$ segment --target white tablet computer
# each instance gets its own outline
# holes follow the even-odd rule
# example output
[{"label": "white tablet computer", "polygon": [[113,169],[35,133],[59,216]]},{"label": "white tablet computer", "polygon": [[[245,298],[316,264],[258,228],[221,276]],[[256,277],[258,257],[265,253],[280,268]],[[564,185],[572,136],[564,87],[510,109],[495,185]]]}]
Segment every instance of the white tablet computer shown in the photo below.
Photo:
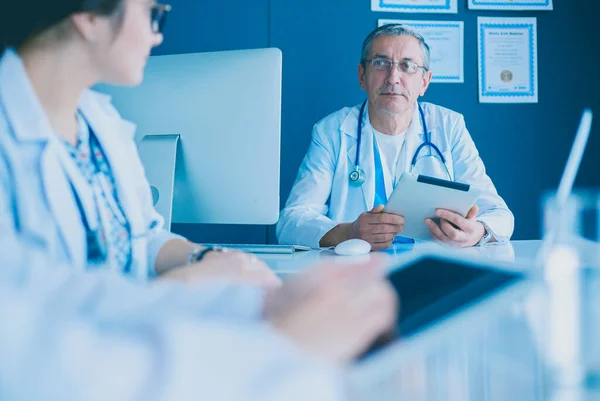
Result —
[{"label": "white tablet computer", "polygon": [[444,180],[432,177],[407,173],[403,173],[383,210],[386,213],[391,213],[404,216],[405,220],[404,232],[400,234],[405,237],[422,240],[433,240],[428,228],[425,224],[425,218],[431,218],[438,223],[440,219],[435,216],[436,209],[446,209],[457,213],[465,217],[468,212],[475,204],[480,194],[479,190],[467,184]]}]

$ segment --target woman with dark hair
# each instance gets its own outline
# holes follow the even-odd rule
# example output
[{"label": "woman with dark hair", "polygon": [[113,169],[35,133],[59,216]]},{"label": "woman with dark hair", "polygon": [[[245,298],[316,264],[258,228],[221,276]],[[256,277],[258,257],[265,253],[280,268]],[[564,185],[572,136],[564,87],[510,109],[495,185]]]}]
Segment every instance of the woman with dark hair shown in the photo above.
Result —
[{"label": "woman with dark hair", "polygon": [[[347,392],[345,367],[395,324],[396,295],[381,273],[370,266],[331,266],[298,275],[276,290],[221,282],[192,287],[164,281],[143,287],[105,269],[94,274],[46,268],[71,266],[81,269],[107,264],[120,272],[145,279],[155,266],[158,273],[206,255],[206,251],[161,229],[161,220],[152,207],[148,185],[134,145],[131,125],[122,120],[106,98],[87,89],[98,81],[134,85],[141,81],[148,53],[163,40],[160,32],[168,6],[137,0],[28,1],[29,11],[18,1],[17,9],[0,14],[1,42],[7,47],[0,59],[0,322],[0,398],[27,400],[177,400],[194,398],[212,400],[341,400]],[[214,275],[263,283],[275,281],[268,270],[241,253],[221,253],[210,251],[200,264],[171,270],[184,276],[203,277]],[[1,21],[10,13],[11,23]]]},{"label": "woman with dark hair", "polygon": [[85,269],[106,267],[141,280],[157,275],[187,280],[222,277],[266,285],[278,285],[278,278],[256,257],[239,252],[223,252],[222,248],[203,248],[163,229],[163,220],[154,209],[151,194],[133,139],[134,125],[121,119],[106,96],[88,89],[99,82],[129,86],[141,83],[145,65],[152,49],[163,41],[162,31],[170,6],[146,0],[63,0],[59,2],[40,1],[18,3],[0,17],[0,41],[3,50],[0,60],[0,217],[0,252],[9,252],[9,244],[18,243],[27,250],[22,262],[25,266],[42,260],[46,263]]}]

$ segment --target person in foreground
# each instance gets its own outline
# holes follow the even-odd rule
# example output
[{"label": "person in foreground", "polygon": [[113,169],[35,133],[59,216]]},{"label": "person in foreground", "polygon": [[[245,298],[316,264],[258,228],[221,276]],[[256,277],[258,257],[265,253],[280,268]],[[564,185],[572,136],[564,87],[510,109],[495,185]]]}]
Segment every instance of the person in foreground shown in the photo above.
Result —
[{"label": "person in foreground", "polygon": [[[226,400],[346,400],[345,366],[380,336],[394,327],[398,298],[375,266],[323,266],[295,277],[281,286],[253,286],[239,274],[208,274],[187,284],[157,279],[144,286],[130,276],[147,279],[149,266],[160,273],[185,261],[187,253],[200,257],[202,250],[160,229],[160,218],[153,212],[141,165],[134,150],[130,126],[119,118],[107,99],[85,89],[97,79],[100,70],[108,82],[138,83],[150,48],[160,42],[161,17],[168,6],[140,0],[70,0],[50,2],[40,0],[13,3],[10,13],[0,13],[0,43],[7,46],[0,59],[0,399],[14,400],[174,400],[197,399]],[[217,261],[217,252],[209,252],[201,272],[210,270],[208,256],[225,272],[241,256]],[[101,219],[132,243],[106,239],[113,234],[99,232]],[[96,159],[92,165],[84,163],[93,155]]]},{"label": "person in foreground", "polygon": [[298,400],[351,401],[353,383],[347,375],[348,366],[379,337],[392,329],[397,313],[397,299],[378,268],[369,265],[341,266],[321,266],[286,281],[280,289],[265,290],[257,287],[232,285],[222,281],[193,286],[171,281],[157,281],[147,286],[141,286],[112,271],[82,272],[39,265],[20,267],[13,263],[22,258],[8,257],[0,270],[0,392],[3,400],[167,400],[171,401],[197,399],[240,401]]}]

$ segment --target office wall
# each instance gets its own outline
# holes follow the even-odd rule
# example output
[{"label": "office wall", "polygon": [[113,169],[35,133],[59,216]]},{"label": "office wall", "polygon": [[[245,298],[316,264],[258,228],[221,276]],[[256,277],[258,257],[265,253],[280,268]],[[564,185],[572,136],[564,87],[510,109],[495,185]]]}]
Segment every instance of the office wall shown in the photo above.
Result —
[{"label": "office wall", "polygon": [[[370,12],[370,0],[258,0],[251,2],[236,0],[225,3],[217,1],[178,0],[167,27],[165,43],[157,50],[158,54],[221,50],[275,46],[283,50],[284,59],[282,122],[281,203],[285,202],[302,158],[310,141],[311,128],[316,121],[341,107],[361,102],[364,96],[358,87],[356,71],[362,40],[377,24],[378,18],[461,20],[465,22],[465,84],[432,84],[424,99],[463,113],[469,128],[490,175],[517,218],[514,239],[538,238],[540,233],[540,198],[545,191],[557,186],[583,106],[592,106],[600,120],[600,35],[595,26],[600,7],[596,0],[565,1],[555,0],[555,10],[551,12],[504,12],[467,10],[467,0],[459,0],[459,15],[415,14]],[[478,104],[476,16],[521,17],[538,17],[539,104]],[[175,225],[174,229],[199,241],[238,242],[265,242],[265,227]],[[600,124],[596,121],[577,184],[581,186],[600,186]],[[270,243],[276,240],[271,226],[267,230]]]}]

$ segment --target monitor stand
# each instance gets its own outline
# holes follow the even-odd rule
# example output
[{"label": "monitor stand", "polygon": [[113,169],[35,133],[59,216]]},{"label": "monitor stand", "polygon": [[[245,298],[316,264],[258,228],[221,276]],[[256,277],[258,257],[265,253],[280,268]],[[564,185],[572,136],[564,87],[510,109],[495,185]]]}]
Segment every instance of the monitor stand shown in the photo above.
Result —
[{"label": "monitor stand", "polygon": [[177,147],[180,135],[178,134],[151,134],[143,137],[138,149],[140,158],[144,167],[147,179],[150,185],[153,199],[153,203],[157,212],[164,218],[164,228],[169,231],[171,227],[175,173]]}]

